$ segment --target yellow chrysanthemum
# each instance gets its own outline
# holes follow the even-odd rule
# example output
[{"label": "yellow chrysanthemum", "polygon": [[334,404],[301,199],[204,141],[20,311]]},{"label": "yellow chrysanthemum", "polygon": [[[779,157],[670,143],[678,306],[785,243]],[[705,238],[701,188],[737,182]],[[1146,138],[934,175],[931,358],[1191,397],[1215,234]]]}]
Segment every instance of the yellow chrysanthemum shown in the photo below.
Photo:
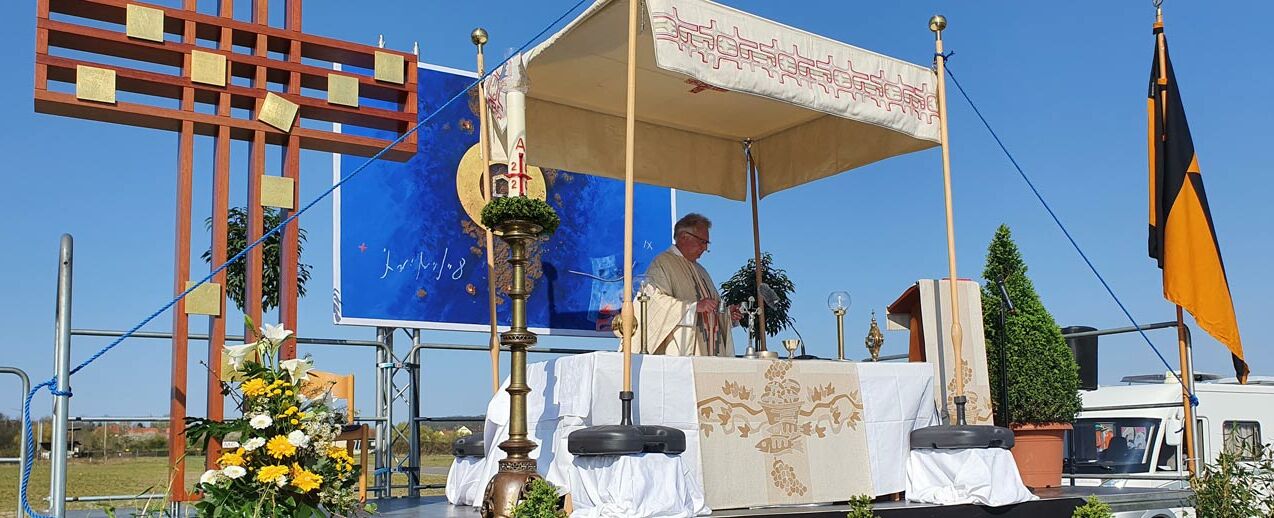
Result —
[{"label": "yellow chrysanthemum", "polygon": [[273,482],[281,476],[284,476],[288,474],[290,470],[287,466],[279,465],[269,465],[261,468],[258,472],[256,478],[259,482],[269,483]]},{"label": "yellow chrysanthemum", "polygon": [[296,451],[296,447],[290,443],[285,436],[279,435],[272,438],[267,442],[266,447],[267,453],[274,458],[279,459],[292,456]]},{"label": "yellow chrysanthemum", "polygon": [[344,448],[334,446],[330,446],[326,452],[328,457],[334,460],[344,462],[353,462],[352,458]]},{"label": "yellow chrysanthemum", "polygon": [[294,463],[292,470],[292,485],[303,492],[309,492],[319,487],[323,480],[322,476],[301,468]]},{"label": "yellow chrysanthemum", "polygon": [[263,380],[259,378],[254,378],[244,382],[241,386],[241,391],[248,397],[255,397],[263,395],[267,392],[268,388]]},{"label": "yellow chrysanthemum", "polygon": [[217,461],[222,467],[233,466],[242,466],[246,463],[240,450],[239,452],[226,452]]}]

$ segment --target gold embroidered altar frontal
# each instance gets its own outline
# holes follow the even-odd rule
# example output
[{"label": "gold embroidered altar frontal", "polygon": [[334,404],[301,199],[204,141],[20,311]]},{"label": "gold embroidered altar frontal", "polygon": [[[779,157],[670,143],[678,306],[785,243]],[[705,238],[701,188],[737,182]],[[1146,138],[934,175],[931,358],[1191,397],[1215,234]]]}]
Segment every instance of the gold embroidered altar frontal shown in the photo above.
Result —
[{"label": "gold embroidered altar frontal", "polygon": [[862,400],[857,368],[855,363],[823,361],[745,360],[696,356],[693,361],[704,489],[710,508],[843,501],[857,495],[873,493]]}]

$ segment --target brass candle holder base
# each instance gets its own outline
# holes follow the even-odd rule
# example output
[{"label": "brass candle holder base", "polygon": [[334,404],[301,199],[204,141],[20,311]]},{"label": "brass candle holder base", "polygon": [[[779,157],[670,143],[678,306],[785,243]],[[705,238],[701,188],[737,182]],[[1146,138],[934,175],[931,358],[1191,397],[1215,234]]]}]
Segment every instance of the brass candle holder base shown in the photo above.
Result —
[{"label": "brass candle holder base", "polygon": [[486,488],[480,512],[483,518],[512,518],[514,509],[528,490],[529,484],[533,481],[541,478],[536,471],[535,461],[531,460],[528,465],[506,466],[505,461],[500,462],[501,470],[493,478]]},{"label": "brass candle holder base", "polygon": [[525,493],[528,483],[539,478],[536,461],[528,456],[536,447],[535,442],[529,439],[527,430],[526,399],[531,390],[526,381],[526,349],[536,343],[538,336],[526,329],[526,299],[529,294],[525,277],[525,265],[528,259],[527,247],[540,236],[542,228],[532,222],[514,220],[501,223],[493,229],[502,240],[509,244],[510,254],[508,261],[513,269],[512,287],[508,292],[511,302],[512,323],[509,330],[500,334],[500,343],[510,349],[510,382],[506,391],[510,394],[509,439],[498,445],[508,456],[499,462],[500,470],[486,487],[480,512],[484,518],[511,518],[514,509]]}]

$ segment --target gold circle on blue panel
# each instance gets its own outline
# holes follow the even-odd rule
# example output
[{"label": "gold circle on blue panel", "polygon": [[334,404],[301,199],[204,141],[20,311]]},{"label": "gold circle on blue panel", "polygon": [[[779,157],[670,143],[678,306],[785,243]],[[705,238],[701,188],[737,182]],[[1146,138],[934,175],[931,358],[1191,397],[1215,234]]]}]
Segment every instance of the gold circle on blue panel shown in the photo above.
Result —
[{"label": "gold circle on blue panel", "polygon": [[[468,149],[459,162],[456,173],[456,186],[458,198],[464,210],[474,223],[481,226],[481,211],[485,204],[483,189],[483,179],[482,162],[480,154],[480,145],[476,144]],[[543,200],[547,199],[547,190],[544,175],[541,169],[535,166],[527,166],[527,172],[530,177],[528,185],[528,196]],[[504,164],[491,163],[493,169]]]}]

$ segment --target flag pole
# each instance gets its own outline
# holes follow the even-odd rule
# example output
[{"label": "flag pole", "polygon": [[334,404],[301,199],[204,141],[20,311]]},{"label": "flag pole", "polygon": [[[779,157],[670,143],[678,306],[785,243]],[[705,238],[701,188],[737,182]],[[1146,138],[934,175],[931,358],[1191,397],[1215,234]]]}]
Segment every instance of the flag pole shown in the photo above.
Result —
[{"label": "flag pole", "polygon": [[955,359],[955,391],[954,401],[957,413],[956,425],[966,425],[965,410],[966,399],[964,390],[965,382],[963,369],[961,364],[963,360],[962,341],[962,328],[960,321],[958,283],[956,260],[949,148],[945,78],[945,61],[942,37],[942,31],[947,27],[946,19],[941,15],[935,15],[929,22],[930,30],[935,33],[935,59],[937,78],[937,88],[941,134],[941,149],[943,172],[947,239],[951,312],[951,333],[952,347]]},{"label": "flag pole", "polygon": [[632,246],[633,236],[634,157],[635,151],[635,118],[637,25],[639,9],[639,0],[629,0],[627,46],[627,80],[625,122],[625,181],[624,244],[624,275],[622,295],[621,325],[623,356],[623,392],[631,400],[632,384],[631,373],[632,337],[634,324],[632,300],[633,252]]},{"label": "flag pole", "polygon": [[[1182,384],[1184,447],[1185,466],[1192,477],[1197,474],[1197,455],[1194,411],[1190,396],[1193,384],[1192,362],[1190,356],[1190,348],[1183,316],[1183,307],[1176,305],[1176,316],[1180,369],[1180,380]],[[1166,88],[1168,87],[1166,46],[1161,1],[1156,2],[1156,20],[1154,24],[1158,59],[1158,105],[1160,119],[1166,122],[1167,96]],[[1164,133],[1169,130],[1165,126]],[[1156,135],[1152,133],[1152,140]],[[1156,163],[1152,158],[1152,164]]]},{"label": "flag pole", "polygon": [[1193,375],[1190,344],[1187,337],[1188,331],[1183,320],[1183,308],[1177,304],[1176,309],[1178,341],[1181,369],[1181,380],[1185,386],[1182,390],[1184,425],[1185,463],[1188,471],[1192,477],[1197,475],[1196,443],[1193,406],[1190,400],[1190,394],[1193,390]]},{"label": "flag pole", "polygon": [[[494,251],[494,234],[490,228],[485,230],[488,303],[490,318],[489,335],[492,387],[493,393],[498,393],[500,385],[500,344],[498,335],[497,312],[497,298],[495,278]],[[480,130],[480,152],[483,171],[483,194],[484,202],[490,203],[493,193],[493,185],[490,170],[490,131],[485,88],[485,82],[479,82],[478,87]],[[480,78],[485,74],[484,53],[484,46],[488,39],[488,32],[482,28],[477,28],[471,34],[471,40],[477,48],[477,72]]]}]

